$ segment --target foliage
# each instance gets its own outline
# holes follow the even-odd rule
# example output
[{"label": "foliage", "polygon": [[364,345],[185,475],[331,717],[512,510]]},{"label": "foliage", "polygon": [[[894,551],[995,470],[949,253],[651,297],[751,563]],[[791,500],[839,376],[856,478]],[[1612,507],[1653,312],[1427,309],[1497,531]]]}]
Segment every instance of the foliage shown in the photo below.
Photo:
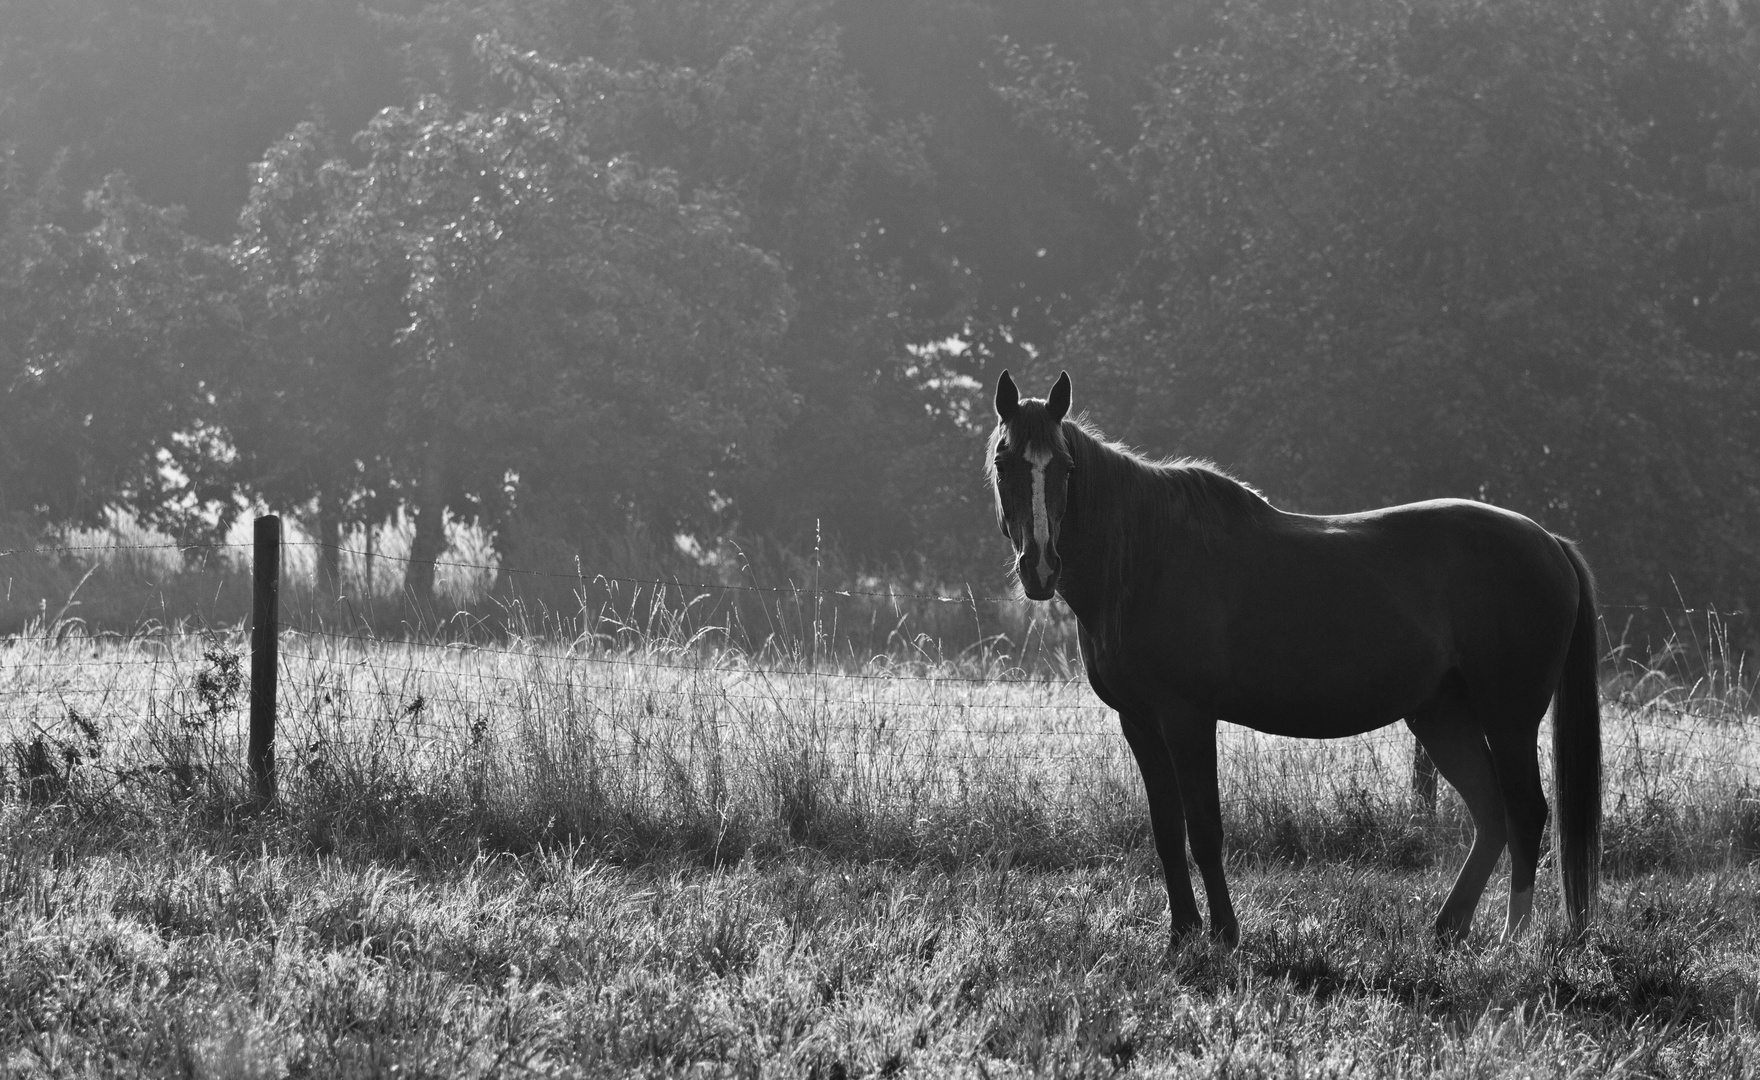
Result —
[{"label": "foliage", "polygon": [[[183,465],[191,476],[210,474],[220,490],[251,496],[280,511],[314,507],[314,532],[325,545],[322,563],[334,592],[336,548],[343,525],[376,523],[390,516],[396,505],[390,489],[393,447],[386,440],[386,423],[396,379],[396,335],[406,319],[401,301],[407,279],[390,231],[374,223],[362,206],[364,175],[349,167],[318,126],[306,122],[272,146],[258,166],[230,253],[237,271],[236,300],[248,333],[245,345],[215,398],[214,419],[225,431],[228,454],[196,454]],[[224,529],[238,501],[217,501]]]},{"label": "foliage", "polygon": [[0,511],[34,513],[59,522],[98,524],[114,509],[131,505],[149,519],[172,510],[163,467],[174,447],[202,438],[203,408],[215,367],[235,337],[235,320],[223,301],[230,271],[221,252],[181,231],[179,214],[145,205],[121,176],[112,176],[85,200],[97,223],[80,232],[46,222],[52,191],[22,192],[15,169],[7,192],[6,265],[0,269],[0,304],[6,315],[0,337],[0,377],[7,391],[0,398]]},{"label": "foliage", "polygon": [[410,582],[417,595],[428,594],[444,516],[480,523],[509,543],[519,504],[572,529],[635,517],[669,531],[709,516],[716,469],[741,448],[761,453],[785,408],[765,352],[789,321],[790,297],[773,260],[743,240],[739,215],[718,203],[682,199],[674,176],[626,156],[596,157],[588,138],[594,105],[563,100],[527,77],[492,40],[483,46],[522,91],[520,102],[489,113],[459,113],[434,97],[382,113],[357,140],[367,159],[359,168],[324,154],[316,128],[299,128],[262,164],[236,245],[258,349],[255,370],[235,380],[229,421],[256,469],[248,487],[271,502],[294,507],[314,497],[332,520],[381,520],[398,501],[416,511],[417,560]]},{"label": "foliage", "polygon": [[451,116],[440,103],[427,99],[413,111],[386,113],[364,136],[375,212],[407,236],[409,325],[399,333],[406,360],[392,412],[392,426],[405,440],[422,442],[420,514],[438,506],[436,488],[461,487],[463,516],[499,526],[522,494],[570,524],[612,520],[631,511],[666,530],[699,520],[711,510],[716,470],[743,447],[761,453],[785,406],[766,351],[786,326],[791,302],[775,261],[741,239],[738,217],[728,207],[682,199],[673,175],[628,158],[588,159],[587,133],[573,127],[562,103],[545,100],[489,118]]},{"label": "foliage", "polygon": [[[958,373],[991,385],[1003,366],[1021,367],[1087,311],[1116,274],[1133,262],[1141,245],[1130,210],[1102,198],[1091,162],[1058,152],[1058,141],[1038,123],[1020,123],[1013,83],[1026,61],[1047,59],[1050,72],[1080,94],[1092,122],[1119,138],[1135,130],[1133,111],[1154,68],[1203,30],[1203,5],[1170,5],[1143,0],[845,0],[836,7],[846,50],[883,119],[918,131],[931,170],[927,190],[875,201],[874,212],[883,226],[873,240],[885,257],[898,261],[909,283],[908,309],[924,343],[959,337],[963,349],[938,359]],[[1066,81],[1079,68],[1079,87]]]},{"label": "foliage", "polygon": [[948,466],[967,451],[963,433],[947,414],[931,411],[905,346],[926,332],[909,319],[906,283],[882,251],[877,205],[922,199],[930,179],[918,132],[908,124],[881,122],[842,52],[839,25],[824,0],[642,0],[638,2],[540,3],[506,14],[477,9],[466,19],[456,3],[428,8],[417,71],[433,86],[459,85],[470,73],[456,34],[484,27],[531,52],[501,52],[505,64],[574,102],[596,103],[582,119],[585,138],[600,152],[665,167],[677,176],[682,196],[740,208],[752,243],[777,258],[794,298],[794,315],[771,354],[781,393],[798,404],[773,444],[743,443],[715,481],[724,508],[705,541],[736,531],[801,543],[820,534],[861,557],[877,561],[919,546],[947,556],[963,548],[961,508],[974,503],[974,474],[948,476]]},{"label": "foliage", "polygon": [[735,547],[835,545],[864,567],[1001,585],[975,448],[996,371],[1071,368],[1079,393],[1110,432],[1151,448],[1213,456],[1294,509],[1333,511],[1443,494],[1490,498],[1582,539],[1615,602],[1752,604],[1760,493],[1757,267],[1760,80],[1753,6],[1696,0],[1467,3],[1090,0],[380,0],[171,0],[129,7],[89,0],[0,0],[0,112],[12,141],[0,190],[0,507],[64,527],[127,505],[180,535],[219,531],[249,503],[298,513],[326,545],[365,523],[414,519],[425,559],[440,550],[443,518],[483,524],[503,555],[559,571],[591,548],[674,545],[736,560]]},{"label": "foliage", "polygon": [[1669,316],[1669,253],[1678,208],[1641,158],[1641,130],[1619,106],[1630,62],[1616,4],[1452,4],[1415,9],[1338,2],[1292,10],[1244,2],[1219,9],[1217,39],[1186,51],[1158,73],[1133,142],[1122,150],[1080,139],[1080,101],[1038,69],[1016,89],[1080,153],[1118,177],[1117,195],[1137,208],[1146,254],[1057,348],[1060,363],[1090,372],[1088,399],[1107,426],[1153,445],[1201,449],[1299,510],[1337,512],[1444,494],[1494,500],[1580,539],[1617,596],[1637,603],[1670,600],[1670,574],[1692,595],[1743,596],[1750,589],[1760,465],[1751,361],[1701,351]]},{"label": "foliage", "polygon": [[74,192],[97,186],[109,172],[125,171],[144,199],[158,206],[186,206],[190,229],[213,242],[227,238],[251,183],[250,166],[265,145],[315,113],[351,129],[401,97],[397,69],[367,10],[355,0],[158,0],[130,5],[98,0],[0,0],[0,132],[15,145],[23,168],[36,173],[62,157],[65,182]]}]

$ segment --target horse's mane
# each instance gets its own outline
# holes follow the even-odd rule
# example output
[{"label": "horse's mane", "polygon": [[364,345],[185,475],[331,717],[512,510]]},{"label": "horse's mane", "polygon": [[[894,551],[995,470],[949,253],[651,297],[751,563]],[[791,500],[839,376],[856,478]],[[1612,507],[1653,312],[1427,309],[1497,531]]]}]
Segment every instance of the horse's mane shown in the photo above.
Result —
[{"label": "horse's mane", "polygon": [[1122,596],[1134,584],[1137,569],[1165,562],[1175,538],[1188,536],[1207,552],[1225,549],[1231,535],[1244,527],[1254,527],[1270,506],[1260,493],[1206,461],[1189,458],[1150,458],[1106,437],[1084,417],[1062,421],[1061,431],[1076,468],[1069,511],[1081,533],[1084,557],[1100,561],[1090,566],[1108,600]]},{"label": "horse's mane", "polygon": [[1062,432],[1079,474],[1074,489],[1074,506],[1083,530],[1099,539],[1107,549],[1132,548],[1144,533],[1163,542],[1171,529],[1194,532],[1205,547],[1212,549],[1226,542],[1227,534],[1269,507],[1262,494],[1207,461],[1186,457],[1154,459],[1106,437],[1085,417],[1063,421]]}]

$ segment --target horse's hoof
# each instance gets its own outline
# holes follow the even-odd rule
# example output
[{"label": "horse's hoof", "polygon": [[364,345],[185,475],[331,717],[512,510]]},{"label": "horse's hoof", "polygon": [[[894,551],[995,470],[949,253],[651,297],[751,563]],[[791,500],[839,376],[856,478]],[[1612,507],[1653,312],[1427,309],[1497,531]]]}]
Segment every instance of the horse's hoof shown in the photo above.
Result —
[{"label": "horse's hoof", "polygon": [[1436,947],[1443,949],[1452,949],[1464,943],[1468,937],[1469,926],[1459,926],[1438,921],[1433,928],[1433,936]]},{"label": "horse's hoof", "polygon": [[1172,926],[1168,942],[1167,954],[1170,958],[1176,955],[1193,941],[1199,939],[1203,929],[1201,921],[1187,924],[1177,923]]}]

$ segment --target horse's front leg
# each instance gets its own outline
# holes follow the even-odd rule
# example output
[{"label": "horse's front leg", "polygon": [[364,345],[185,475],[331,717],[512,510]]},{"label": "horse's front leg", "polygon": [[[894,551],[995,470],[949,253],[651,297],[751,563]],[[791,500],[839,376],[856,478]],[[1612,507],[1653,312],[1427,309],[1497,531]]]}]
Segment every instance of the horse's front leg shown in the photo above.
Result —
[{"label": "horse's front leg", "polygon": [[1121,727],[1138,765],[1143,780],[1155,843],[1163,866],[1170,913],[1172,942],[1176,944],[1202,926],[1187,866],[1185,850],[1186,824],[1179,782],[1158,725],[1150,715],[1120,712]]},{"label": "horse's front leg", "polygon": [[1178,778],[1190,848],[1204,884],[1209,907],[1211,935],[1232,948],[1239,942],[1239,928],[1224,873],[1222,825],[1217,771],[1216,718],[1183,708],[1170,708],[1162,711],[1160,728]]}]

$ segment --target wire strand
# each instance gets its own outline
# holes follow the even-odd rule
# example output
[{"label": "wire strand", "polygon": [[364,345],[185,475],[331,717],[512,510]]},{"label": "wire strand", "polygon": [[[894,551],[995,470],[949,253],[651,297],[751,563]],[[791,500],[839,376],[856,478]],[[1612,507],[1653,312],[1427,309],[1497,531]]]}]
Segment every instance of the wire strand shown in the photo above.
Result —
[{"label": "wire strand", "polygon": [[636,585],[708,591],[728,591],[806,596],[866,597],[893,600],[923,600],[949,604],[988,603],[1034,603],[1025,597],[976,595],[972,593],[955,595],[852,589],[815,589],[802,586],[768,586],[710,582],[692,582],[602,574],[569,573],[524,569],[495,564],[443,559],[418,560],[313,541],[284,541],[283,546],[317,548],[404,564],[490,571],[507,574],[586,583],[602,581]]},{"label": "wire strand", "polygon": [[254,545],[246,543],[166,543],[62,545],[0,550],[0,557],[27,555],[51,555],[90,551],[135,551],[158,550],[198,551],[209,550],[247,549]]},{"label": "wire strand", "polygon": [[[815,589],[797,585],[773,586],[643,578],[615,575],[545,571],[452,559],[416,560],[408,557],[309,540],[282,540],[281,547],[322,549],[403,564],[479,570],[515,575],[582,582],[599,581],[669,588],[830,597],[860,597],[891,600],[920,600],[946,604],[1025,604],[1036,603],[1022,596],[979,595],[968,586],[964,594],[950,595],[890,590],[838,589]],[[67,554],[76,552],[169,550],[190,551],[241,550],[254,548],[252,543],[237,542],[203,543],[164,542],[160,543],[57,545],[0,550],[0,556]],[[1713,606],[1695,607],[1599,602],[1599,608],[1690,615],[1708,614],[1720,617],[1748,617],[1753,613],[1742,609],[1723,611]]]},{"label": "wire strand", "polygon": [[[679,664],[583,654],[488,648],[469,644],[425,641],[411,638],[389,638],[339,633],[331,631],[283,628],[284,632],[341,641],[431,649],[453,652],[463,655],[478,654],[549,660],[618,665],[627,667],[706,671],[740,670],[715,668],[684,668]],[[753,675],[764,675],[874,681],[897,681],[908,680],[947,683],[1037,685],[1074,684],[1076,680],[1004,679],[985,677],[944,675],[940,676],[822,671],[805,669],[766,668],[749,670]],[[308,654],[307,659],[322,659]]]}]

